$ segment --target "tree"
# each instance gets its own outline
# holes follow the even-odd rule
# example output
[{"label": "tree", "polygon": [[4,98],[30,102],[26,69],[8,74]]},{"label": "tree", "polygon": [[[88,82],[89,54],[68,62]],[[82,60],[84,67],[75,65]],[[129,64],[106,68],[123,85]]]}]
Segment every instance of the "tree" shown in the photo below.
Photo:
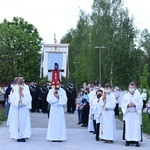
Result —
[{"label": "tree", "polygon": [[144,67],[142,75],[140,78],[140,88],[143,89],[147,89],[148,90],[149,89],[148,80],[149,74],[148,69],[148,65],[147,63]]},{"label": "tree", "polygon": [[149,99],[150,95],[150,90],[148,82],[149,76],[148,65],[147,63],[144,67],[142,74],[140,78],[140,86],[141,90],[144,89],[148,90],[147,91],[147,95]]},{"label": "tree", "polygon": [[[90,73],[87,73],[87,69],[88,71],[90,66],[91,68],[89,61],[90,63],[89,59],[91,59],[91,56],[89,52],[90,50],[90,29],[89,16],[82,11],[80,11],[80,14],[76,29],[70,29],[68,33],[62,38],[61,43],[70,43],[69,52],[69,76],[70,80],[74,82],[77,80],[78,88],[84,81],[88,81],[92,80],[92,75],[91,77]],[[77,68],[79,69],[76,69]]]},{"label": "tree", "polygon": [[79,20],[76,27],[73,31],[68,34],[66,39],[68,40],[71,34],[70,46],[70,50],[69,48],[70,54],[71,62],[69,62],[70,69],[70,73],[74,80],[75,68],[73,62],[79,62],[77,74],[79,85],[81,85],[85,80],[89,83],[94,80],[99,80],[99,51],[94,47],[99,46],[105,46],[105,49],[101,49],[101,55],[102,53],[101,61],[102,67],[101,66],[102,84],[103,86],[107,82],[111,82],[116,85],[123,87],[127,87],[129,83],[133,80],[139,82],[140,82],[140,78],[143,68],[143,64],[144,53],[141,49],[141,47],[137,47],[135,44],[139,31],[135,28],[133,23],[134,19],[129,17],[128,10],[123,8],[123,0],[116,0],[112,4],[112,0],[94,0],[92,7],[92,14],[88,15],[81,11],[80,12]]},{"label": "tree", "polygon": [[[140,45],[139,48],[140,46],[143,50],[145,54],[143,58],[144,62],[144,64],[147,64],[148,72],[150,72],[150,31],[149,33],[148,29],[143,29],[145,30],[141,31],[140,42],[139,41]],[[150,87],[150,73],[147,78],[148,78],[148,83]]]},{"label": "tree", "polygon": [[91,16],[93,28],[92,37],[94,45],[100,46],[104,46],[107,48],[104,50],[102,50],[102,83],[111,82],[112,78],[113,80],[113,84],[116,84],[122,86],[127,86],[130,81],[135,80],[139,82],[140,80],[140,74],[142,66],[142,63],[143,53],[140,48],[136,48],[136,44],[135,46],[134,42],[137,37],[139,31],[134,28],[133,22],[133,18],[130,18],[127,9],[123,9],[122,4],[123,6],[123,1],[121,0],[116,0],[114,4],[112,4],[112,1],[108,0],[107,1],[103,0],[95,0],[92,7],[93,11]]},{"label": "tree", "polygon": [[14,17],[12,22],[10,22],[5,19],[0,25],[0,62],[1,66],[0,73],[0,80],[3,82],[8,82],[10,81],[19,74],[21,74],[25,75],[27,81],[33,80],[33,79],[37,80],[39,78],[40,70],[40,60],[41,40],[42,40],[40,36],[39,35],[38,30],[31,24],[30,24],[22,18]]}]

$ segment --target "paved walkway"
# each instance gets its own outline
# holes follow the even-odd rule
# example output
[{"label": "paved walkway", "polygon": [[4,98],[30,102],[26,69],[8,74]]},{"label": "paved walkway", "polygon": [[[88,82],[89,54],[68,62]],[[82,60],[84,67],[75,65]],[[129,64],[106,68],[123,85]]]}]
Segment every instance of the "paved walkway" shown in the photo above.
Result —
[{"label": "paved walkway", "polygon": [[128,147],[124,146],[125,142],[122,139],[122,122],[118,120],[116,120],[117,128],[117,133],[118,139],[113,143],[109,144],[105,143],[102,141],[95,141],[95,135],[87,131],[87,128],[77,125],[77,114],[65,114],[66,119],[67,133],[67,140],[68,141],[59,143],[47,141],[46,138],[47,127],[48,123],[48,119],[47,114],[39,113],[31,113],[32,131],[32,135],[31,139],[29,139],[24,143],[19,143],[12,139],[10,139],[8,131],[8,127],[6,127],[6,122],[5,122],[1,125],[0,126],[0,150],[86,150],[101,150],[99,149],[108,150],[128,150],[129,148],[141,150],[149,150],[150,148],[150,138],[149,138],[144,135],[143,137],[144,141],[140,143],[141,147],[138,148],[133,145]]}]

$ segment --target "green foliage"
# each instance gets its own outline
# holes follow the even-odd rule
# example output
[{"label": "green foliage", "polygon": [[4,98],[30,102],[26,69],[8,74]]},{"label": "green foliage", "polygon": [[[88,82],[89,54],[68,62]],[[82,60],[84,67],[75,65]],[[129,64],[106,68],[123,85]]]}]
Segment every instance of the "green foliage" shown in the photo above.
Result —
[{"label": "green foliage", "polygon": [[38,86],[42,86],[44,82],[45,83],[48,83],[49,82],[47,77],[45,78],[40,78],[38,81]]},{"label": "green foliage", "polygon": [[142,116],[142,131],[145,133],[150,135],[150,123],[149,114],[143,113]]},{"label": "green foliage", "polygon": [[0,75],[0,80],[3,82],[8,82],[10,81],[19,74],[21,74],[25,75],[26,79],[26,81],[30,81],[34,79],[36,80],[39,78],[40,66],[40,51],[41,47],[40,44],[42,39],[40,37],[36,28],[31,24],[30,24],[22,18],[18,18],[14,17],[12,22],[5,20],[0,25],[0,62],[1,66]]},{"label": "green foliage", "polygon": [[148,80],[149,74],[148,69],[148,65],[147,63],[144,67],[142,75],[140,79],[140,85],[141,89],[147,89],[148,90],[149,89]]},{"label": "green foliage", "polygon": [[146,29],[141,32],[140,41],[140,48],[141,46],[144,52],[145,52],[145,56],[143,57],[144,63],[145,64],[149,65],[147,67],[148,73],[147,71],[148,75],[147,73],[148,84],[150,87],[150,73],[149,75],[150,69],[150,32]]},{"label": "green foliage", "polygon": [[150,95],[150,89],[148,83],[149,72],[148,71],[148,65],[147,63],[144,67],[142,75],[140,78],[140,88],[142,89],[146,89],[147,91],[147,96],[149,99]]},{"label": "green foliage", "polygon": [[[74,82],[75,84],[76,80],[77,82],[78,87],[85,81],[91,82],[95,77],[93,77],[93,72],[88,72],[87,74],[87,70],[92,70],[89,68],[92,68],[91,63],[89,63],[94,57],[91,58],[91,54],[90,37],[90,29],[89,16],[87,15],[82,11],[81,10],[79,20],[77,24],[77,29],[75,30],[72,29],[62,38],[61,43],[70,43],[69,52],[69,80]],[[98,64],[97,65],[98,67]],[[77,77],[77,80],[76,79]]]},{"label": "green foliage", "polygon": [[5,113],[5,109],[0,109],[0,123],[3,123],[1,122],[6,121]]},{"label": "green foliage", "polygon": [[[100,67],[99,66],[99,50],[94,48],[97,46],[105,46],[106,48],[101,50],[101,60],[102,68],[101,66],[102,82],[102,86],[107,82],[113,82],[113,84],[124,87],[127,87],[129,83],[133,80],[139,82],[140,82],[140,78],[143,67],[144,62],[143,57],[144,59],[144,52],[139,48],[134,45],[134,42],[138,35],[139,31],[134,27],[133,22],[133,18],[129,18],[128,10],[123,9],[122,4],[123,4],[121,0],[116,0],[113,5],[110,1],[100,0],[94,0],[92,7],[92,15],[85,14],[82,10],[80,13],[79,20],[75,29],[72,29],[63,37],[61,42],[67,43],[66,42],[70,43],[69,54],[69,78],[74,81],[77,77],[78,86],[82,84],[85,80],[89,83],[94,80],[98,80],[99,78]],[[73,62],[79,62],[75,65]],[[78,69],[76,71],[76,65]]]}]

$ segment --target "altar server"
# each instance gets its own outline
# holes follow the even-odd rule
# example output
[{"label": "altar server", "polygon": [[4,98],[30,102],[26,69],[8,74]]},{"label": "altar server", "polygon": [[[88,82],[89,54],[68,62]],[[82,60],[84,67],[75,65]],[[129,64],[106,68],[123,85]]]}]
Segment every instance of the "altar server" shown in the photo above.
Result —
[{"label": "altar server", "polygon": [[143,103],[142,99],[140,95],[136,93],[136,84],[133,82],[132,81],[129,85],[128,89],[128,93],[123,96],[121,106],[123,114],[123,119],[125,122],[124,135],[126,142],[126,144],[124,145],[129,146],[131,144],[136,144],[137,148],[138,147],[140,146],[139,141],[141,141],[141,116]]}]

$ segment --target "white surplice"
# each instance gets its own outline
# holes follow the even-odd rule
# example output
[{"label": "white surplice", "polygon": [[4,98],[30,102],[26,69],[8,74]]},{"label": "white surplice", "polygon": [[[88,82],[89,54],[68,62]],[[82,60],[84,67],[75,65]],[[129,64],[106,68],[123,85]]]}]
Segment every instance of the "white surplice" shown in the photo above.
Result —
[{"label": "white surplice", "polygon": [[17,104],[20,99],[19,90],[19,86],[17,85],[16,84],[14,92],[11,94],[10,98],[11,108],[11,113],[12,113],[9,125],[10,137],[14,139],[29,138],[30,138],[31,134],[31,125],[30,114],[31,104],[32,98],[30,94],[29,88],[28,86],[24,84],[22,92],[24,96],[21,96],[22,104],[21,106]]},{"label": "white surplice", "polygon": [[90,107],[89,112],[88,127],[88,131],[94,131],[94,127],[93,123],[92,114],[93,109],[92,104],[93,101],[96,97],[96,90],[92,90],[94,91],[90,91],[89,95],[88,93],[89,99],[89,103]]},{"label": "white surplice", "polygon": [[104,103],[103,98],[102,96],[99,102],[102,108],[103,108],[100,120],[100,138],[102,139],[109,140],[113,140],[117,139],[116,129],[116,125],[115,118],[114,110],[116,106],[116,100],[115,96],[111,93],[110,94],[106,94],[106,103]]},{"label": "white surplice", "polygon": [[59,97],[59,99],[54,96],[54,89],[50,89],[47,97],[47,100],[50,104],[51,105],[50,110],[49,120],[48,124],[47,135],[46,139],[52,141],[58,140],[65,141],[67,139],[66,130],[66,126],[64,112],[64,106],[67,102],[67,98],[66,93],[64,89],[60,88],[58,91]]},{"label": "white surplice", "polygon": [[94,104],[93,108],[94,120],[96,120],[96,123],[100,123],[100,119],[102,111],[102,107],[98,101],[97,97],[96,100],[93,101],[96,101]]},{"label": "white surplice", "polygon": [[[122,100],[122,104],[121,106],[123,114],[123,119],[125,122],[125,137],[126,141],[140,141],[141,139],[141,117],[143,102],[141,96],[139,94],[135,93],[133,95],[128,92],[128,93],[123,96]],[[134,103],[137,106],[135,107],[127,107],[127,106],[130,102]]]}]

